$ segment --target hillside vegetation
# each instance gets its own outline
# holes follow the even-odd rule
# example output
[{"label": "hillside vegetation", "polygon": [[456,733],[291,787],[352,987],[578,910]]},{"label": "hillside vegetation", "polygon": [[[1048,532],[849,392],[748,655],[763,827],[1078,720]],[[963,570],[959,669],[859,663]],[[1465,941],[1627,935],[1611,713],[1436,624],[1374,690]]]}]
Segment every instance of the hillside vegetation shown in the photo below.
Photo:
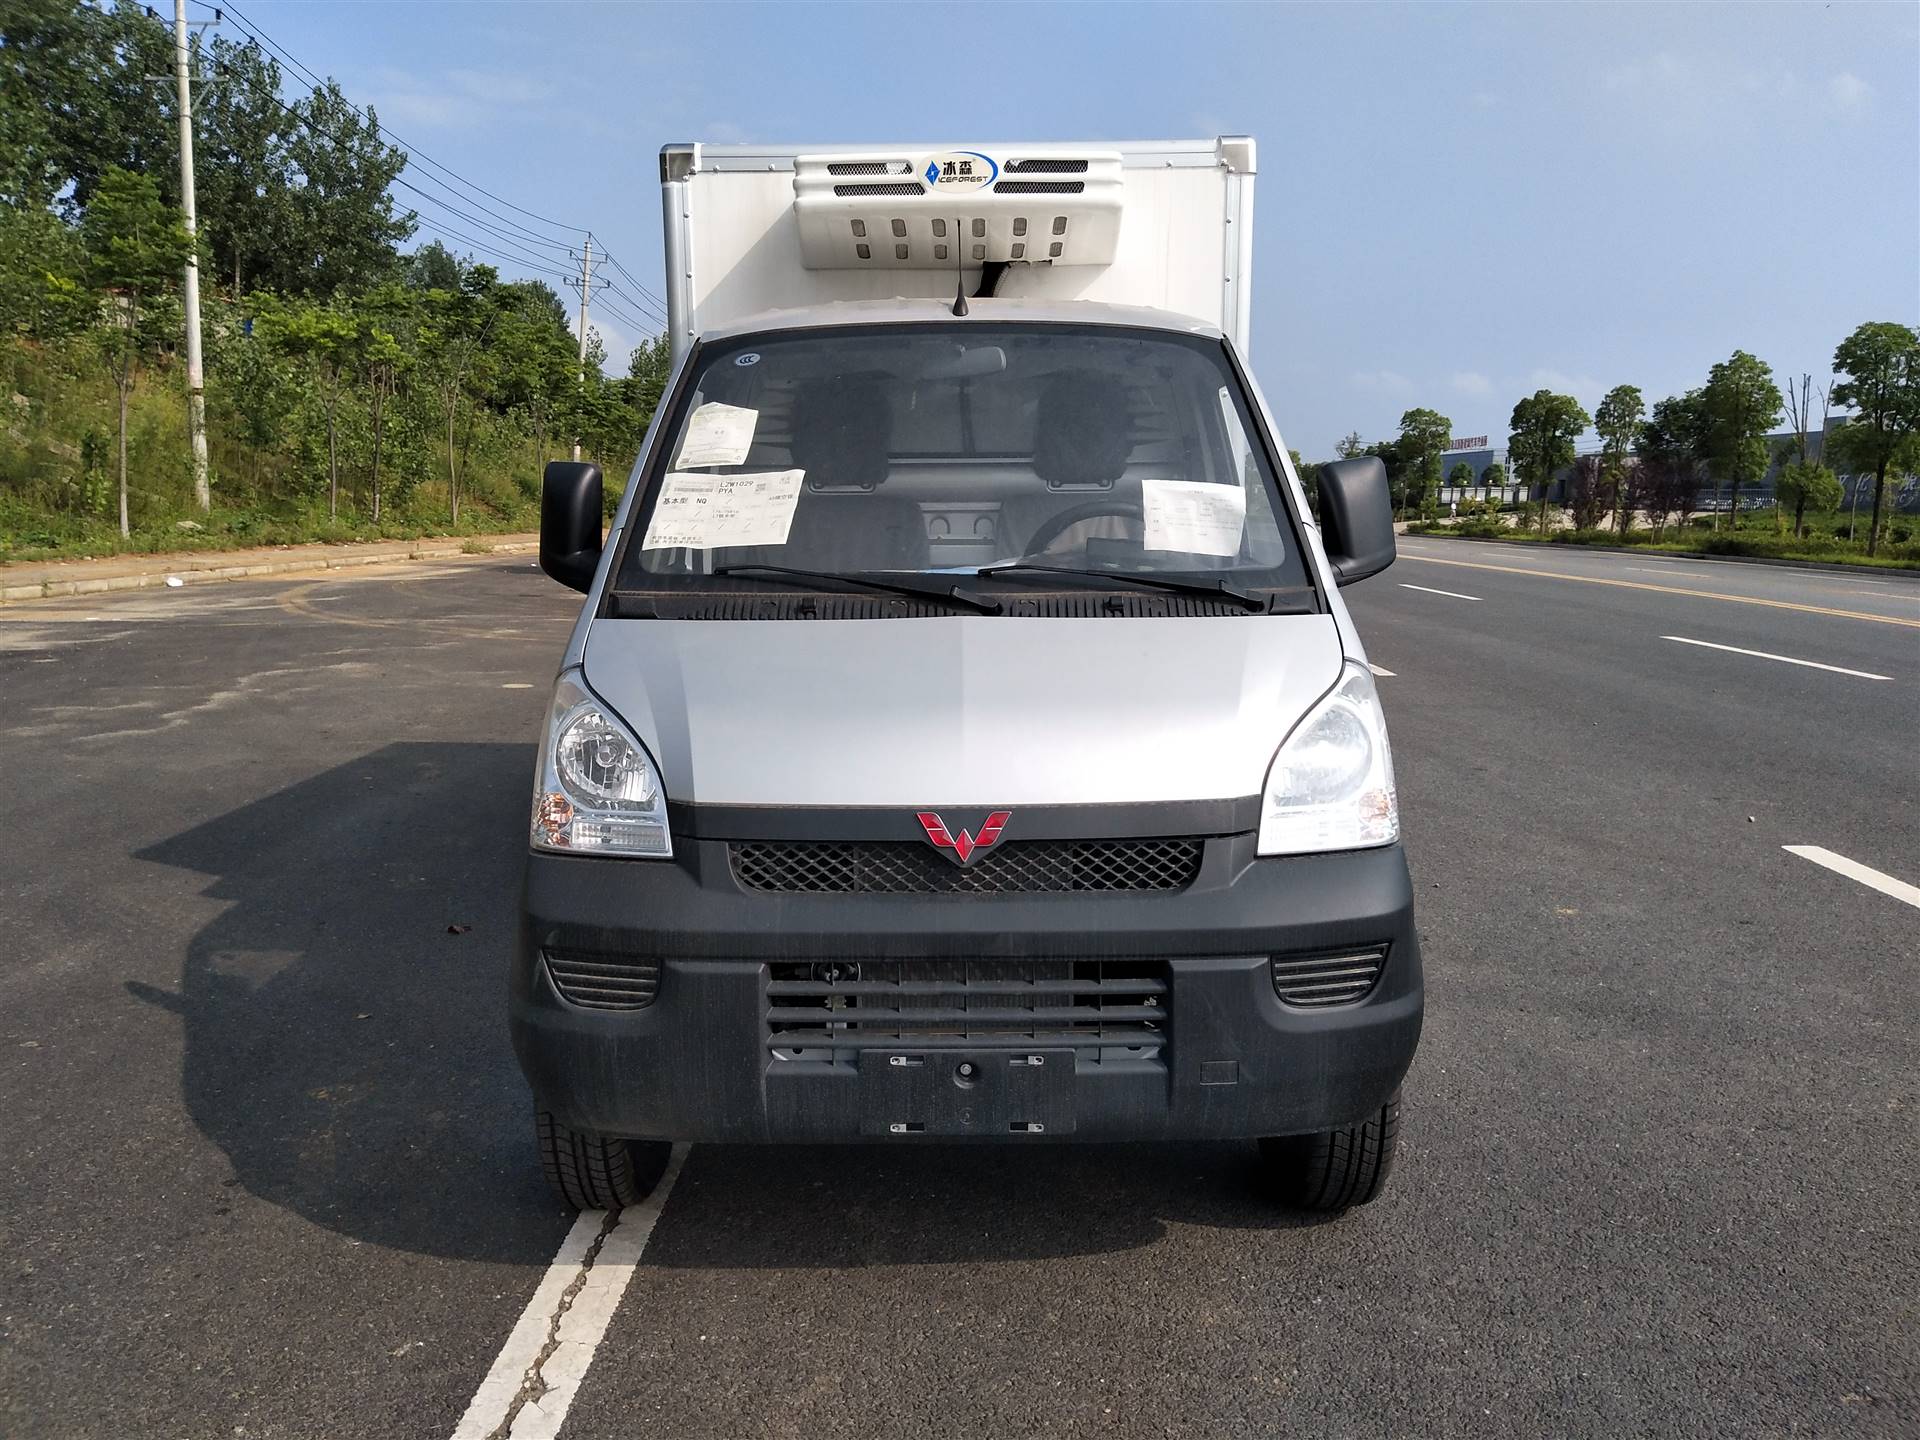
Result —
[{"label": "hillside vegetation", "polygon": [[496,270],[435,243],[408,249],[418,219],[393,199],[407,156],[330,82],[288,96],[278,66],[252,42],[195,44],[200,273],[210,491],[197,495],[188,434],[181,277],[189,242],[180,221],[171,88],[142,78],[171,71],[171,31],[136,7],[96,8],[66,0],[11,0],[0,44],[0,562],[59,555],[528,528],[536,523],[539,471],[578,440],[618,489],[665,380],[665,343],[643,343],[625,375],[607,376],[596,336],[583,369],[562,298],[542,281],[503,282]]}]

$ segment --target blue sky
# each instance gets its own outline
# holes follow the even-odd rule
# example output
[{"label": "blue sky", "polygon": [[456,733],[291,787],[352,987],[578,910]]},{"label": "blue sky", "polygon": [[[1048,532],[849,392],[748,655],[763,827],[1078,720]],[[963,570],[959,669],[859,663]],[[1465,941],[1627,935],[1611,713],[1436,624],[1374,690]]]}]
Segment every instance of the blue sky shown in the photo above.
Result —
[{"label": "blue sky", "polygon": [[[1836,342],[1864,319],[1920,320],[1920,8],[1912,5],[1496,5],[1364,6],[548,4],[249,0],[246,16],[312,69],[332,76],[403,139],[526,210],[593,229],[644,285],[659,290],[658,148],[666,141],[1119,139],[1249,132],[1260,142],[1252,362],[1290,445],[1321,458],[1347,430],[1389,436],[1405,408],[1426,404],[1452,417],[1455,435],[1502,434],[1514,400],[1542,385],[1573,392],[1590,408],[1613,383],[1636,382],[1651,399],[1701,383],[1710,364],[1743,347],[1785,373],[1825,375]],[[621,355],[634,327],[609,319],[604,338]]]}]

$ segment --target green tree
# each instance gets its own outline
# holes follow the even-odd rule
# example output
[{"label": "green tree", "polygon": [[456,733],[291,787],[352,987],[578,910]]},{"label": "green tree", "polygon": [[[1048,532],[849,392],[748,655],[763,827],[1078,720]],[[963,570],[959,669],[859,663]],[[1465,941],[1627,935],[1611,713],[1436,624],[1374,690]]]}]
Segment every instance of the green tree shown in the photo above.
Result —
[{"label": "green tree", "polygon": [[1602,441],[1602,472],[1608,500],[1614,510],[1617,532],[1625,533],[1631,507],[1623,503],[1629,460],[1637,445],[1645,413],[1644,397],[1636,386],[1622,384],[1609,391],[1595,410],[1594,425]]},{"label": "green tree", "polygon": [[114,374],[118,398],[118,510],[120,534],[130,536],[127,427],[129,402],[142,357],[156,347],[157,339],[142,327],[143,302],[155,294],[167,292],[180,277],[191,244],[178,213],[163,202],[151,178],[111,167],[101,174],[81,228],[89,284],[109,305],[113,319],[99,333]]},{"label": "green tree", "polygon": [[1886,481],[1890,470],[1920,468],[1920,387],[1920,332],[1896,322],[1868,322],[1857,327],[1835,350],[1834,367],[1841,377],[1831,391],[1834,405],[1852,409],[1853,415],[1826,438],[1835,452],[1859,472],[1873,472],[1875,484],[1868,544],[1868,555],[1876,554],[1881,533]]},{"label": "green tree", "polygon": [[1423,503],[1427,495],[1438,488],[1442,474],[1442,456],[1451,440],[1452,422],[1448,417],[1428,408],[1415,408],[1402,413],[1396,448],[1406,468],[1409,497],[1413,505]]},{"label": "green tree", "polygon": [[1353,458],[1370,453],[1357,431],[1350,431],[1336,446],[1336,458]]},{"label": "green tree", "polygon": [[1804,532],[1804,514],[1810,509],[1817,513],[1833,511],[1842,502],[1843,490],[1838,476],[1824,464],[1794,460],[1783,465],[1776,480],[1776,496],[1778,505],[1792,508],[1794,533],[1797,537]]},{"label": "green tree", "polygon": [[1493,489],[1503,489],[1510,483],[1506,466],[1498,461],[1493,461],[1481,475],[1481,484]]},{"label": "green tree", "polygon": [[1656,534],[1668,516],[1677,512],[1683,525],[1697,504],[1700,468],[1706,455],[1707,425],[1702,391],[1695,390],[1678,397],[1668,397],[1656,403],[1642,429],[1639,452],[1647,465],[1644,490]]},{"label": "green tree", "polygon": [[[1736,515],[1741,485],[1761,481],[1771,462],[1766,437],[1781,418],[1782,397],[1768,366],[1747,352],[1737,350],[1729,359],[1712,366],[1702,397],[1705,419],[1707,457],[1712,474],[1729,485],[1727,514]],[[1716,510],[1714,526],[1719,529],[1721,512]]]},{"label": "green tree", "polygon": [[1461,489],[1472,488],[1476,483],[1476,475],[1471,463],[1464,461],[1459,461],[1447,476],[1449,486]]},{"label": "green tree", "polygon": [[445,430],[450,522],[459,524],[462,482],[477,410],[476,393],[485,389],[491,379],[492,362],[487,346],[499,315],[497,271],[478,264],[465,271],[457,291],[431,290],[422,295],[419,340],[421,367],[436,396]]},{"label": "green tree", "polygon": [[44,342],[76,333],[96,318],[97,300],[87,288],[86,259],[72,231],[47,209],[30,205],[0,205],[0,334],[19,333]]},{"label": "green tree", "polygon": [[216,37],[210,54],[215,82],[196,98],[196,188],[201,232],[213,275],[228,282],[236,298],[248,281],[272,281],[280,264],[279,258],[295,240],[291,213],[293,182],[288,146],[293,117],[280,99],[281,75],[276,62],[250,37],[244,45]]},{"label": "green tree", "polygon": [[1573,397],[1542,390],[1516,404],[1510,418],[1509,453],[1522,482],[1539,488],[1541,533],[1545,534],[1548,527],[1547,493],[1557,471],[1573,463],[1576,439],[1591,424],[1589,416]]},{"label": "green tree", "polygon": [[371,438],[370,490],[372,523],[379,525],[382,512],[381,466],[388,410],[414,366],[418,335],[418,296],[400,284],[388,283],[360,298],[356,305],[356,332],[355,358],[367,381]]},{"label": "green tree", "polygon": [[271,295],[259,294],[252,297],[259,329],[270,347],[310,368],[320,386],[323,397],[328,464],[328,519],[338,517],[339,466],[338,449],[338,412],[342,380],[356,356],[359,329],[353,317],[330,303],[298,299],[282,302]]},{"label": "green tree", "polygon": [[372,109],[363,114],[347,101],[336,83],[329,81],[292,106],[298,122],[287,134],[287,159],[295,179],[286,204],[286,233],[273,261],[259,276],[263,286],[285,292],[326,296],[340,290],[357,291],[392,277],[398,264],[395,247],[413,233],[417,218],[412,211],[396,211],[389,187],[407,164],[406,152],[383,141]]}]

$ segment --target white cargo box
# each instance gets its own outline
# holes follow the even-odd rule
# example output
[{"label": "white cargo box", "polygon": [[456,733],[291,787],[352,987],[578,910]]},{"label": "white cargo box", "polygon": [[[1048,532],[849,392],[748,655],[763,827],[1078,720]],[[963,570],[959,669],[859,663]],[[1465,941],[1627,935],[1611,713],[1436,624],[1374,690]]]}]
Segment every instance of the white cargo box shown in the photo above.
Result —
[{"label": "white cargo box", "polygon": [[1248,336],[1254,143],[1244,136],[1211,140],[1112,144],[888,145],[793,147],[675,144],[661,151],[669,336],[676,356],[700,334],[759,312],[848,300],[950,297],[961,274],[973,295],[986,265],[1002,266],[994,291],[998,297],[1096,301],[1169,310],[1217,325],[1245,352]]}]

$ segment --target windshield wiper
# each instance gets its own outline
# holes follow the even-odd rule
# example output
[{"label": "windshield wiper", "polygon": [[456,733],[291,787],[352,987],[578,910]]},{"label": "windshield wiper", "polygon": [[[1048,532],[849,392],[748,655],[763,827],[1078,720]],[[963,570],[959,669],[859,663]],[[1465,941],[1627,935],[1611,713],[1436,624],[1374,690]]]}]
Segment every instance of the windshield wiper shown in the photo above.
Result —
[{"label": "windshield wiper", "polygon": [[965,590],[954,584],[917,584],[868,572],[844,573],[765,564],[732,564],[717,567],[708,573],[715,577],[760,578],[797,585],[844,585],[866,590],[952,604],[984,614],[1000,614],[1005,608],[1000,601]]},{"label": "windshield wiper", "polygon": [[1222,580],[1201,581],[1100,569],[1064,567],[1016,561],[1001,562],[982,567],[972,572],[976,578],[991,579],[1003,576],[1060,576],[1082,581],[1114,582],[1173,593],[1229,600],[1251,610],[1265,611],[1271,607],[1271,597],[1258,595]]}]

